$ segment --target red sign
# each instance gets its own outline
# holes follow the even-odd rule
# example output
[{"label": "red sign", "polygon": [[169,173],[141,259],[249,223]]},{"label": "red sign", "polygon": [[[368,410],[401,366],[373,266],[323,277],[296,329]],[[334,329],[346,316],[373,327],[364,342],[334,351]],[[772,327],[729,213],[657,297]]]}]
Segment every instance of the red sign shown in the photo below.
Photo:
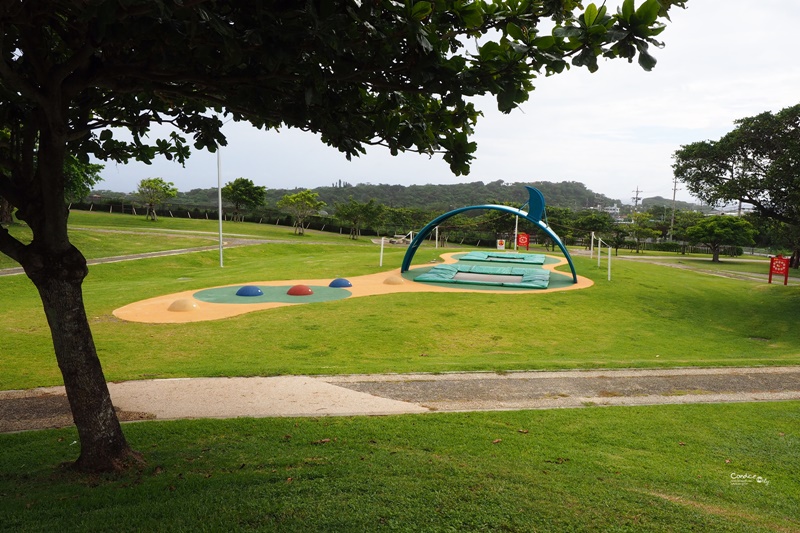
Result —
[{"label": "red sign", "polygon": [[529,235],[526,233],[519,233],[517,236],[517,245],[520,247],[525,246],[527,251],[529,248]]},{"label": "red sign", "polygon": [[773,274],[780,275],[784,275],[784,285],[788,284],[789,265],[790,261],[788,258],[784,258],[780,255],[771,258],[770,262],[769,283],[772,283],[772,278]]}]

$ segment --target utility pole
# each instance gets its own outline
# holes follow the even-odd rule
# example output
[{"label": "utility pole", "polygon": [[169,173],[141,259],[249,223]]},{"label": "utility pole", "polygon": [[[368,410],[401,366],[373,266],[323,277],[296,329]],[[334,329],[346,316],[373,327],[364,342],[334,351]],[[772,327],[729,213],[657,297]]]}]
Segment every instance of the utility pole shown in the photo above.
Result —
[{"label": "utility pole", "polygon": [[637,185],[637,187],[635,191],[634,190],[635,196],[631,198],[635,201],[634,206],[634,212],[638,212],[638,205],[640,198],[640,193],[644,191],[639,190]]},{"label": "utility pole", "polygon": [[674,177],[673,182],[673,192],[672,207],[672,211],[670,227],[668,238],[671,242],[672,238],[674,225],[675,214],[676,194],[678,189],[677,186],[677,177]]}]

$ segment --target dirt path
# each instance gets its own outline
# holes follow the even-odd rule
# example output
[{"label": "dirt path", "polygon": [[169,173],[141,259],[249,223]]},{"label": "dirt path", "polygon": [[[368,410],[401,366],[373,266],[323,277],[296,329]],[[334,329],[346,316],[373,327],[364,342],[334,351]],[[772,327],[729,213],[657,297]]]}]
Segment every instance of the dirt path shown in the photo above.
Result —
[{"label": "dirt path", "polygon": [[[800,400],[800,369],[793,367],[564,371],[493,373],[413,374],[172,379],[133,381],[108,384],[122,421],[156,419],[256,417],[351,416],[446,412],[564,408],[577,408],[589,406],[677,404]],[[0,432],[8,432],[71,426],[71,417],[63,387],[49,387],[22,391],[0,391]]]}]

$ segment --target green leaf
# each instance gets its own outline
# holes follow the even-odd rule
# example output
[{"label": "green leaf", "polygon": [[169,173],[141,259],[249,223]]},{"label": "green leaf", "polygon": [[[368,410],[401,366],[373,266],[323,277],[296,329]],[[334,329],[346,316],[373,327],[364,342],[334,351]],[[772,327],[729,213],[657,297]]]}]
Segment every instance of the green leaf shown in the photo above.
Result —
[{"label": "green leaf", "polygon": [[504,90],[499,93],[497,97],[498,109],[502,112],[506,113],[510,111],[516,107],[516,96],[517,92],[515,88],[510,88]]},{"label": "green leaf", "polygon": [[549,64],[549,69],[552,74],[558,74],[563,72],[564,70],[569,68],[567,61],[559,60]]},{"label": "green leaf", "polygon": [[535,47],[541,50],[546,50],[554,46],[555,42],[555,38],[551,36],[542,36],[534,39],[533,44]]},{"label": "green leaf", "polygon": [[660,10],[660,6],[657,0],[647,0],[636,10],[635,15],[638,23],[641,24],[651,25],[657,18]]},{"label": "green leaf", "polygon": [[615,29],[611,29],[606,32],[606,38],[610,41],[620,41],[624,39],[628,36],[629,32],[624,30]]},{"label": "green leaf", "polygon": [[598,15],[598,10],[594,3],[587,5],[584,15],[584,21],[587,27],[593,25]]},{"label": "green leaf", "polygon": [[629,22],[634,12],[634,0],[624,0],[623,4],[621,8],[621,13],[623,20],[627,21]]},{"label": "green leaf", "polygon": [[420,21],[428,17],[432,11],[432,3],[425,1],[422,1],[415,3],[412,9],[412,18],[416,20]]},{"label": "green leaf", "polygon": [[553,36],[563,38],[577,38],[581,36],[584,31],[580,28],[572,26],[568,27],[556,27],[553,31]]},{"label": "green leaf", "polygon": [[525,36],[522,29],[517,25],[513,23],[509,22],[506,26],[506,33],[513,38],[517,40],[525,40]]},{"label": "green leaf", "polygon": [[485,61],[493,59],[502,53],[502,49],[498,43],[491,41],[481,46],[479,50],[479,58],[483,61]]},{"label": "green leaf", "polygon": [[656,58],[651,55],[645,51],[640,51],[638,61],[639,65],[646,71],[651,71],[655,66],[657,62]]},{"label": "green leaf", "polygon": [[601,6],[598,10],[598,14],[595,20],[596,22],[600,24],[604,23],[604,19],[606,19],[607,8],[605,5],[601,5]]},{"label": "green leaf", "polygon": [[484,19],[479,3],[472,3],[465,6],[458,12],[465,25],[469,28],[476,28],[482,26]]},{"label": "green leaf", "polygon": [[590,48],[585,48],[577,55],[572,59],[572,64],[575,66],[583,66],[587,67],[590,72],[596,72],[598,69],[597,58]]},{"label": "green leaf", "polygon": [[592,36],[596,36],[603,35],[606,33],[606,28],[602,25],[594,25],[589,28],[588,29],[587,33]]}]

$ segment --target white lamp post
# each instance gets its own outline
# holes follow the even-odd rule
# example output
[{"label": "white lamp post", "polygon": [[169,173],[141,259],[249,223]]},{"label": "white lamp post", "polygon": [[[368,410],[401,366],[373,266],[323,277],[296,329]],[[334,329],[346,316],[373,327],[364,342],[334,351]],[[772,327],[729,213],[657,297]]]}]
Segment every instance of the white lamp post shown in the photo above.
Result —
[{"label": "white lamp post", "polygon": [[223,261],[223,243],[222,214],[222,194],[221,189],[222,189],[221,166],[221,148],[218,142],[217,145],[217,163],[218,185],[218,208],[219,230],[219,263],[221,268],[224,266]]}]

